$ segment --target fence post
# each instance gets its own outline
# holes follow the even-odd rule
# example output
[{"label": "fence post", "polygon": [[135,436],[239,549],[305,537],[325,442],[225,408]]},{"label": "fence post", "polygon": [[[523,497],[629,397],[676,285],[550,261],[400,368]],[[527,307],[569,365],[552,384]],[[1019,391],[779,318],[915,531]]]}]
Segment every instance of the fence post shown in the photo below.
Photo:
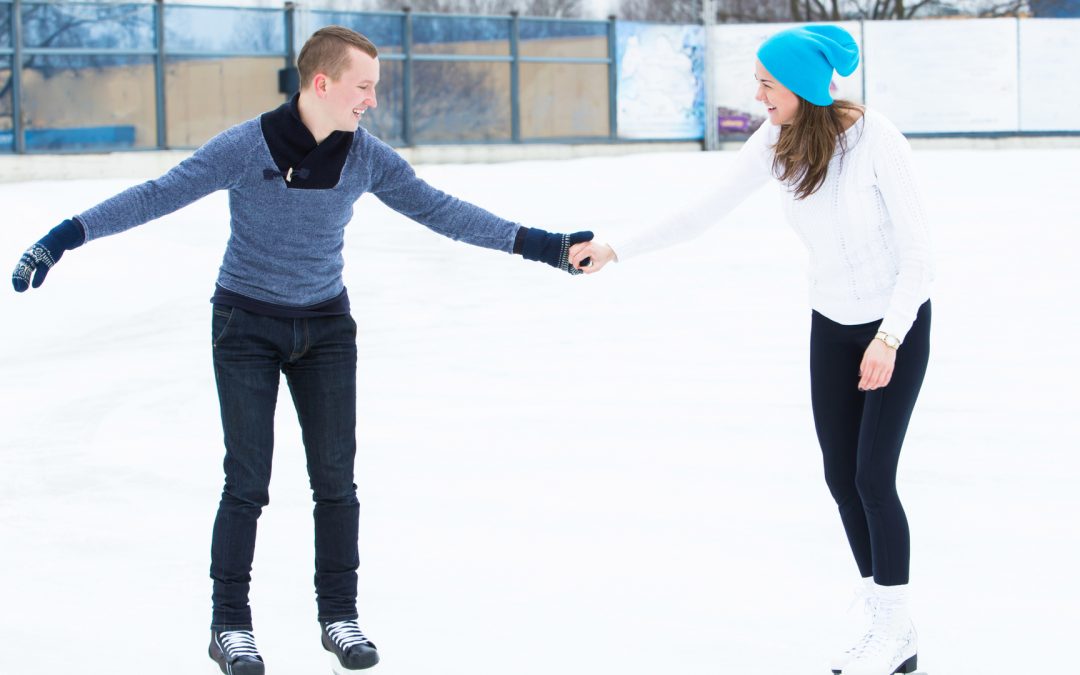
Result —
[{"label": "fence post", "polygon": [[155,20],[155,39],[157,52],[155,59],[155,95],[157,148],[162,149],[167,147],[166,102],[165,97],[165,24],[164,15],[165,9],[164,0],[156,0],[154,8]]},{"label": "fence post", "polygon": [[1017,76],[1016,80],[1017,84],[1017,119],[1015,131],[1018,134],[1023,132],[1023,116],[1022,93],[1023,81],[1021,69],[1022,64],[1021,59],[1022,38],[1021,35],[1021,19],[1019,15],[1015,18],[1016,26],[1016,40]]},{"label": "fence post", "polygon": [[860,26],[860,34],[859,55],[861,68],[860,73],[860,80],[862,104],[865,106],[868,105],[867,101],[866,78],[866,70],[865,47],[866,43],[865,26],[865,20],[860,18],[859,22]]},{"label": "fence post", "polygon": [[290,1],[284,2],[284,20],[286,64],[287,68],[295,65],[295,18],[296,4]]},{"label": "fence post", "polygon": [[515,143],[521,143],[520,112],[520,64],[519,41],[520,20],[518,9],[510,12],[511,20],[510,43],[510,51],[512,59],[510,76],[511,116],[511,140]]},{"label": "fence post", "polygon": [[12,84],[12,116],[14,147],[15,152],[21,154],[26,152],[21,106],[23,61],[22,54],[22,17],[21,12],[22,4],[21,0],[14,0],[12,7],[12,34],[14,50],[11,72]]},{"label": "fence post", "polygon": [[717,150],[719,146],[717,96],[715,88],[715,51],[716,45],[713,38],[716,15],[715,0],[703,0],[704,47],[704,73],[705,109],[704,113],[705,133],[705,150]]},{"label": "fence post", "polygon": [[290,99],[292,95],[299,91],[300,85],[298,71],[296,65],[295,42],[295,14],[296,6],[294,2],[289,1],[284,3],[284,17],[285,63],[283,68],[279,70],[278,83],[279,93],[283,94],[286,100]]},{"label": "fence post", "polygon": [[618,80],[616,15],[609,15],[608,20],[608,47],[609,69],[609,139],[614,140],[618,139],[617,112],[617,84]]},{"label": "fence post", "polygon": [[412,102],[412,71],[413,67],[412,54],[412,9],[406,6],[403,10],[403,47],[404,57],[403,68],[402,139],[405,146],[413,146]]}]

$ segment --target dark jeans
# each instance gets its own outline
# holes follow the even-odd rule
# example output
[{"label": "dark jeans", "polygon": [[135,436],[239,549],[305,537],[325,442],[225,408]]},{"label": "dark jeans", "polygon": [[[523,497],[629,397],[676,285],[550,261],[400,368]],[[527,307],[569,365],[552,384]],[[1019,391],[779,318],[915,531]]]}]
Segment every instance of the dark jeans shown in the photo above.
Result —
[{"label": "dark jeans", "polygon": [[894,371],[888,386],[865,393],[857,387],[862,356],[876,333],[881,321],[857,325],[841,325],[814,311],[811,332],[811,389],[815,425],[823,454],[826,483],[837,504],[849,543],[862,577],[872,576],[879,585],[896,585],[909,583],[910,539],[908,523],[896,489],[896,474],[901,448],[928,363],[931,308],[929,300],[919,310],[917,318],[898,351]]},{"label": "dark jeans", "polygon": [[237,308],[215,305],[212,320],[213,358],[226,448],[224,463],[225,483],[215,523],[211,551],[211,577],[213,581],[213,629],[252,629],[248,597],[258,518],[269,501],[268,489],[271,476],[274,419],[280,376],[284,372],[301,426],[314,502],[315,580],[319,621],[330,621],[356,618],[358,551],[358,503],[354,481],[356,382],[356,324],[349,315],[303,319],[286,319],[257,315]]}]

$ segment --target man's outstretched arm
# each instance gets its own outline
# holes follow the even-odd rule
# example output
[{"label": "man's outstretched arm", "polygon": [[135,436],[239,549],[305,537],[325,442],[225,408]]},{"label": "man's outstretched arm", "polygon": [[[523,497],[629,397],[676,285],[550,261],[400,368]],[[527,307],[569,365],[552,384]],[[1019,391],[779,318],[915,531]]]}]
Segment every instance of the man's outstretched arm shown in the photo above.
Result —
[{"label": "man's outstretched arm", "polygon": [[526,259],[542,262],[572,274],[582,273],[569,263],[570,247],[578,243],[590,241],[594,235],[590,231],[569,234],[551,233],[538,228],[529,228],[499,217],[482,208],[436,189],[418,177],[412,167],[390,147],[372,136],[367,135],[365,153],[371,176],[371,192],[389,207],[446,237],[483,247],[521,255]]},{"label": "man's outstretched arm", "polygon": [[228,188],[239,176],[238,164],[243,154],[251,145],[240,127],[235,127],[213,138],[188,158],[159,178],[132,187],[61,223],[27,249],[20,258],[12,274],[13,287],[18,293],[41,286],[46,276],[64,253],[94,239],[124,231],[177,210],[217,190]]}]

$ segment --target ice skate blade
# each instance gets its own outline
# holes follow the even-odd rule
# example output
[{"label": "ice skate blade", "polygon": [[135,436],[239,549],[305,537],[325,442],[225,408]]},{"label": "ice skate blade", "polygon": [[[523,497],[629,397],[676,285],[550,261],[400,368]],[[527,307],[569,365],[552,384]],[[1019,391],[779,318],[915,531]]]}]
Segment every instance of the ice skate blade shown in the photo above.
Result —
[{"label": "ice skate blade", "polygon": [[907,675],[917,670],[917,654],[915,654],[900,665],[893,673],[897,673]]},{"label": "ice skate blade", "polygon": [[336,656],[332,653],[328,653],[326,657],[330,660],[331,668],[333,675],[356,675],[376,665],[379,660],[376,652],[371,662],[356,669],[349,669],[342,665]]},{"label": "ice skate blade", "polygon": [[[917,670],[917,653],[902,663],[897,669],[893,671],[893,675],[899,674],[906,675],[913,673]],[[843,671],[841,670],[832,669],[831,672],[835,675],[842,675]]]},{"label": "ice skate blade", "polygon": [[217,662],[218,667],[224,675],[265,675],[265,667],[263,663],[243,662],[237,662],[230,667],[229,665],[221,662]]},{"label": "ice skate blade", "polygon": [[230,666],[220,653],[216,653],[212,644],[208,651],[210,657],[216,664],[224,675],[265,675],[265,664],[261,662],[252,662],[248,661],[238,662]]}]

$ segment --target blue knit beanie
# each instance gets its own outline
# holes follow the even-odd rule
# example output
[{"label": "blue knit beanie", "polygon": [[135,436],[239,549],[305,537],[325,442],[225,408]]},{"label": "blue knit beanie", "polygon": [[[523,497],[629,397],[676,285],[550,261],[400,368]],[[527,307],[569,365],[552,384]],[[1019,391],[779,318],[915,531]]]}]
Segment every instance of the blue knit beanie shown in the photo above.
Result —
[{"label": "blue knit beanie", "polygon": [[785,87],[814,105],[827,106],[834,102],[829,90],[834,68],[840,76],[849,76],[860,62],[858,46],[851,34],[839,27],[828,25],[814,25],[784,30],[771,37],[762,44],[757,53],[758,60]]}]

